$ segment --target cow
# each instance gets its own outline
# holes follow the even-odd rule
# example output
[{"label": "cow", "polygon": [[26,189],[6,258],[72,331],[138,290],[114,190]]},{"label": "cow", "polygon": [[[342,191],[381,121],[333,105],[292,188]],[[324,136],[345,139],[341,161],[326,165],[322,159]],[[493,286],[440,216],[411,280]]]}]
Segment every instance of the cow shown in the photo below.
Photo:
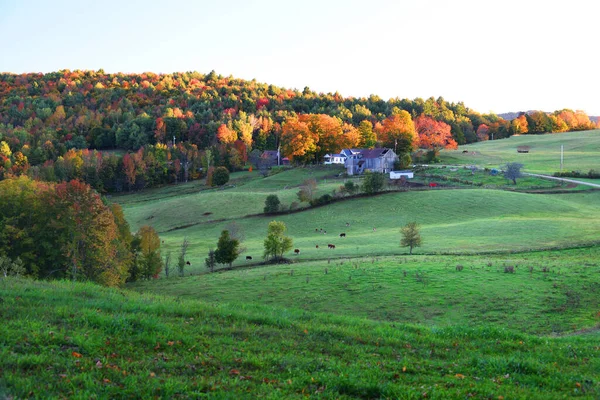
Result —
[{"label": "cow", "polygon": [[346,237],[346,233],[342,233],[338,236],[342,237]]},{"label": "cow", "polygon": [[297,256],[300,252],[300,250],[299,249],[295,249],[294,252]]},{"label": "cow", "polygon": [[438,184],[434,182],[430,182],[432,183],[429,183],[429,187],[432,188],[437,187],[438,185]]},{"label": "cow", "polygon": [[248,261],[252,260],[252,256],[246,256],[246,260]]},{"label": "cow", "polygon": [[350,223],[348,222],[346,222],[346,226],[349,227],[350,225]]},{"label": "cow", "polygon": [[375,226],[374,228],[373,226],[373,232],[377,231],[376,230]]},{"label": "cow", "polygon": [[328,233],[324,230],[323,233],[324,234]]},{"label": "cow", "polygon": [[319,231],[316,227],[315,230],[315,232],[318,232]]},{"label": "cow", "polygon": [[191,265],[190,261],[186,261],[186,265]]},{"label": "cow", "polygon": [[328,248],[331,249],[335,249],[335,245],[332,244],[328,244]]},{"label": "cow", "polygon": [[316,245],[316,249],[319,249],[319,245]]},{"label": "cow", "polygon": [[463,154],[467,154],[470,152],[467,150],[463,150],[462,152]]}]

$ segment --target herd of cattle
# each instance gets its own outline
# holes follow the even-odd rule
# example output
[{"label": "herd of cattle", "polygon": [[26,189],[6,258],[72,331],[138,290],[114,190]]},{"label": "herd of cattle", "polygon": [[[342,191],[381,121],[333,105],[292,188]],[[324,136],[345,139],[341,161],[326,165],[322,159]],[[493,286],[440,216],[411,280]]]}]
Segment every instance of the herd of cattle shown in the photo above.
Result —
[{"label": "herd of cattle", "polygon": [[[315,228],[315,232],[323,234],[327,234],[327,231],[321,228],[319,229]],[[327,245],[329,249],[335,249],[336,247],[333,243],[328,243]],[[300,251],[301,250],[297,248],[293,250],[295,255],[299,255]],[[347,233],[343,232],[339,234],[340,239],[341,238],[345,238]],[[246,256],[246,261],[250,261],[253,259],[252,256]],[[316,249],[319,249],[319,244],[315,245]],[[349,227],[351,223],[346,223],[346,226]],[[376,229],[374,226],[373,230],[375,233]]]}]

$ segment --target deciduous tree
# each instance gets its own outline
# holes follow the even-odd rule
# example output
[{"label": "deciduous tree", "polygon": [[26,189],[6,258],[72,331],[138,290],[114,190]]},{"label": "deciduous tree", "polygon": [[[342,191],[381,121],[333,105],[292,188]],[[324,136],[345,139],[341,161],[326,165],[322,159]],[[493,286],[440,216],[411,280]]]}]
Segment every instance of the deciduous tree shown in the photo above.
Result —
[{"label": "deciduous tree", "polygon": [[413,247],[420,247],[422,243],[422,239],[420,233],[420,229],[419,225],[415,222],[410,222],[402,228],[401,231],[402,237],[400,245],[403,247],[409,247],[409,254],[413,255],[412,254]]},{"label": "deciduous tree", "polygon": [[223,264],[228,264],[230,268],[235,260],[236,260],[239,255],[239,240],[231,238],[227,230],[223,230],[217,244],[217,248],[215,252],[215,258],[216,262]]},{"label": "deciduous tree", "polygon": [[293,245],[293,240],[289,237],[285,236],[286,227],[284,223],[280,221],[273,221],[268,224],[267,236],[264,241],[264,258],[279,259],[283,258],[284,253],[292,249]]}]

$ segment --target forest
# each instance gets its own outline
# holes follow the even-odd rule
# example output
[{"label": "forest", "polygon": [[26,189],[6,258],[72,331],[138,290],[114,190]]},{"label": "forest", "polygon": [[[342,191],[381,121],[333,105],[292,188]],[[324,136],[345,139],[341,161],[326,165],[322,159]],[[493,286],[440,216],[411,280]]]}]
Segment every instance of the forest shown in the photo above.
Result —
[{"label": "forest", "polygon": [[0,179],[23,175],[46,182],[67,182],[73,179],[82,180],[101,192],[127,191],[204,177],[213,167],[224,166],[230,171],[240,170],[261,150],[278,148],[296,164],[321,162],[324,154],[337,152],[344,147],[365,147],[384,146],[394,148],[405,164],[411,161],[410,155],[431,161],[440,149],[480,141],[505,138],[515,134],[534,134],[591,129],[597,127],[585,113],[566,109],[548,113],[539,111],[522,114],[509,122],[493,114],[481,114],[459,103],[448,102],[442,98],[390,99],[386,101],[375,95],[364,98],[344,97],[338,93],[316,93],[306,86],[302,91],[210,73],[189,72],[168,74],[109,74],[102,71],[61,70],[53,73],[0,74]]}]

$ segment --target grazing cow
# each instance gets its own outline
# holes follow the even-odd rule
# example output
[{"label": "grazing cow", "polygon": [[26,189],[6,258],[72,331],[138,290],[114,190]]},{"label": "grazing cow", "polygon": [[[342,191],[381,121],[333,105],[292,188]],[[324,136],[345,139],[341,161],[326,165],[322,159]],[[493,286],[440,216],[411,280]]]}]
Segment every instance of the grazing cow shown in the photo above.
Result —
[{"label": "grazing cow", "polygon": [[333,249],[335,249],[335,245],[331,244],[328,244],[328,248]]},{"label": "grazing cow", "polygon": [[319,231],[316,227],[315,230],[315,232],[318,232]]},{"label": "grazing cow", "polygon": [[323,233],[324,234],[328,233],[324,230]]},{"label": "grazing cow", "polygon": [[340,237],[346,237],[346,233],[342,233],[341,232]]},{"label": "grazing cow", "polygon": [[186,261],[186,265],[191,265],[190,261]]},{"label": "grazing cow", "polygon": [[429,187],[432,188],[437,187],[438,185],[438,184],[434,182],[430,182],[432,183],[429,183]]},{"label": "grazing cow", "polygon": [[252,260],[252,256],[246,256],[246,259],[247,261]]},{"label": "grazing cow", "polygon": [[350,225],[350,223],[348,222],[346,222],[346,226],[349,227]]},{"label": "grazing cow", "polygon": [[320,248],[319,247],[319,245],[316,245],[316,249]]},{"label": "grazing cow", "polygon": [[299,249],[295,249],[294,252],[297,256],[298,255],[300,251]]},{"label": "grazing cow", "polygon": [[465,154],[465,153],[468,154],[469,153],[468,150],[463,150],[462,153]]}]

